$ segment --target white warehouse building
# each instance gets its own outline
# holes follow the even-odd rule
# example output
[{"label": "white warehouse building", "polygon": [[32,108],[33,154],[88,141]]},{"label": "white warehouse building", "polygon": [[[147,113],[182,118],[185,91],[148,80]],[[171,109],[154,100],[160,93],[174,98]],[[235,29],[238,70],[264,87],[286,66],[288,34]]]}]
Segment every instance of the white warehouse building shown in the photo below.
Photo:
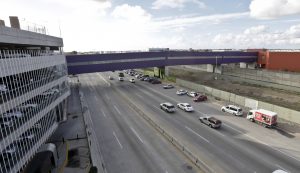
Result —
[{"label": "white warehouse building", "polygon": [[0,26],[0,122],[1,126],[0,137],[0,173],[17,172],[22,172],[28,163],[41,148],[47,148],[47,140],[57,128],[59,123],[66,119],[66,112],[65,107],[66,103],[66,99],[70,94],[70,90],[67,81],[67,67],[65,57],[62,53],[63,40],[60,38],[3,26]]}]

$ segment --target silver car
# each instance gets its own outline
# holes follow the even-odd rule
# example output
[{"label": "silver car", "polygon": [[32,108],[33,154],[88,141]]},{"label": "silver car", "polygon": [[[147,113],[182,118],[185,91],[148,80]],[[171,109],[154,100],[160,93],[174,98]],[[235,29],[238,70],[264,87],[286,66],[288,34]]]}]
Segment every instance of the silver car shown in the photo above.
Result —
[{"label": "silver car", "polygon": [[179,90],[175,93],[178,95],[183,95],[187,94],[187,91],[182,89]]},{"label": "silver car", "polygon": [[208,117],[209,116],[205,117],[199,117],[200,122],[207,125],[212,128],[220,128],[222,123],[221,121],[213,117]]},{"label": "silver car", "polygon": [[162,103],[160,104],[160,108],[165,111],[170,113],[175,112],[175,108],[174,105],[168,102],[164,103]]},{"label": "silver car", "polygon": [[226,112],[232,114],[236,116],[242,116],[243,114],[243,112],[241,108],[233,105],[226,105],[228,106],[224,106],[220,109],[224,112]]}]

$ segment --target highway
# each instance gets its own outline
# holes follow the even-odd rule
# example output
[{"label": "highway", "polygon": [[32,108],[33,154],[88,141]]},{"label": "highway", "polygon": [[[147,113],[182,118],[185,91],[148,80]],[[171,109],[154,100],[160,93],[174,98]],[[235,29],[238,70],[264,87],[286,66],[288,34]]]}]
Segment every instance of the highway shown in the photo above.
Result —
[{"label": "highway", "polygon": [[178,172],[195,173],[199,171],[188,159],[178,152],[176,148],[169,144],[166,139],[165,139],[146,122],[120,98],[104,80],[99,76],[95,74],[86,74],[84,75],[80,75],[81,88],[85,96],[94,126],[101,152],[103,156],[105,167],[108,173],[145,173],[169,173]]},{"label": "highway", "polygon": [[[137,106],[152,119],[166,130],[174,137],[180,141],[202,160],[203,163],[213,172],[219,173],[226,172],[231,173],[240,172],[259,173],[272,172],[278,169],[284,170],[288,172],[299,172],[300,168],[300,163],[298,159],[290,156],[277,149],[261,143],[250,137],[245,134],[246,130],[227,122],[223,124],[222,128],[218,130],[212,129],[200,123],[197,117],[208,115],[217,115],[224,119],[228,117],[213,106],[208,103],[192,103],[190,97],[175,95],[176,89],[163,90],[161,85],[153,85],[146,82],[137,81],[133,84],[128,82],[128,78],[123,82],[117,81],[117,73],[108,72],[104,73],[99,73],[80,75],[80,79],[84,93],[87,98],[89,108],[92,113],[93,122],[97,125],[95,131],[99,132],[98,134],[105,161],[108,168],[108,172],[139,172],[186,172],[196,170],[184,165],[190,164],[176,149],[160,136],[157,132],[135,113],[119,95],[113,90],[117,90],[125,94]],[[196,111],[192,113],[188,113],[178,109],[174,114],[169,114],[163,111],[159,108],[159,104],[167,101],[175,104],[179,102],[187,102],[193,105]],[[108,80],[108,75],[114,76],[115,80]]]}]

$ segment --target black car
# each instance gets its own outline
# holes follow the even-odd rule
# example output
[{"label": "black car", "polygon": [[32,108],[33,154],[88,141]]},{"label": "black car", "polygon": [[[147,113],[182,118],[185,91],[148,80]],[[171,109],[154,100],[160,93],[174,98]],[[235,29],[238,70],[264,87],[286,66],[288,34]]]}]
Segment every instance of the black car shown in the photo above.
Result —
[{"label": "black car", "polygon": [[157,80],[154,80],[150,83],[153,84],[161,84],[161,81]]},{"label": "black car", "polygon": [[150,77],[148,81],[150,83],[155,80],[159,80],[155,77]]},{"label": "black car", "polygon": [[145,77],[143,81],[149,81],[150,78],[149,77]]}]

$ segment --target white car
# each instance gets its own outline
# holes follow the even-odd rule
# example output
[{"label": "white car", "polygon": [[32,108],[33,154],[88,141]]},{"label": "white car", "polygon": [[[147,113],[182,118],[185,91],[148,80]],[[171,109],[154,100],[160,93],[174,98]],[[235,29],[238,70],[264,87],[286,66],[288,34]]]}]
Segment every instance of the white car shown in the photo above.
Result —
[{"label": "white car", "polygon": [[193,112],[194,110],[192,106],[188,103],[179,103],[178,102],[177,107],[187,112]]},{"label": "white car", "polygon": [[19,149],[18,149],[17,145],[10,144],[12,145],[9,145],[6,149],[1,152],[0,153],[0,157],[1,161],[2,159],[6,160],[12,158],[16,156]]},{"label": "white car", "polygon": [[16,107],[22,110],[27,109],[29,109],[27,108],[31,109],[35,108],[39,105],[35,103],[29,103],[27,104],[23,104]]},{"label": "white car", "polygon": [[33,140],[35,136],[35,134],[33,130],[28,130],[30,131],[27,131],[21,135],[20,136],[18,139],[19,141],[24,140],[29,140],[27,141],[32,140]]},{"label": "white car", "polygon": [[168,102],[164,103],[162,103],[160,104],[160,108],[165,111],[170,113],[175,112],[175,108],[174,105]]},{"label": "white car", "polygon": [[196,97],[199,93],[192,91],[190,92],[188,92],[187,95],[191,97]]},{"label": "white car", "polygon": [[241,108],[233,105],[226,105],[228,106],[224,106],[220,109],[224,112],[227,112],[236,116],[242,116],[243,114],[243,112]]},{"label": "white car", "polygon": [[8,91],[8,87],[7,89],[6,85],[1,84],[0,87],[0,92],[2,93],[3,92],[4,93]]},{"label": "white car", "polygon": [[135,83],[135,78],[134,80],[133,78],[129,80],[131,83]]},{"label": "white car", "polygon": [[2,118],[8,117],[15,118],[21,118],[23,115],[24,114],[20,111],[14,110],[9,112],[3,113]]},{"label": "white car", "polygon": [[182,89],[179,90],[175,93],[178,95],[183,95],[187,94],[187,91]]},{"label": "white car", "polygon": [[1,128],[7,128],[15,126],[14,125],[14,119],[10,117],[1,117],[0,120],[0,124]]}]

